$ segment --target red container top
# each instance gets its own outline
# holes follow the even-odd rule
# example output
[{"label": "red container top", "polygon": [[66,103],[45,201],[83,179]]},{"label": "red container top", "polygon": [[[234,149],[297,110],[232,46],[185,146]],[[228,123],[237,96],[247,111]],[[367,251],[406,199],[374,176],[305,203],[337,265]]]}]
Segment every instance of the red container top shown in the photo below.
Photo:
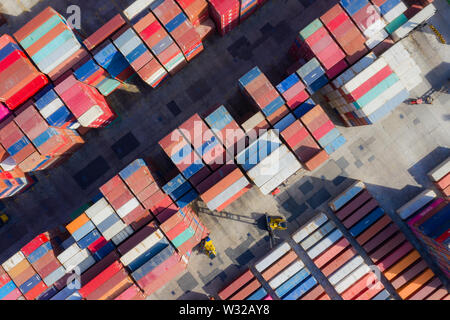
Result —
[{"label": "red container top", "polygon": [[103,195],[107,195],[113,191],[113,190],[122,185],[123,185],[123,182],[119,175],[116,175],[103,185],[99,188],[99,189]]},{"label": "red container top", "polygon": [[119,13],[110,20],[91,35],[82,42],[87,48],[88,50],[92,50],[98,45],[105,40],[117,30],[122,27],[126,22]]},{"label": "red container top", "polygon": [[104,283],[113,276],[121,270],[123,269],[123,265],[118,261],[116,261],[100,273],[80,289],[78,290],[80,294],[83,298],[85,298],[90,294],[94,292],[97,289]]},{"label": "red container top", "polygon": [[22,41],[24,39],[40,26],[48,20],[53,16],[56,15],[60,16],[59,15],[53,8],[49,7],[47,7],[37,15],[33,18],[24,26],[15,33],[14,32],[14,36],[18,41]]},{"label": "red container top", "polygon": [[39,247],[43,244],[49,241],[49,240],[46,234],[45,235],[44,233],[37,236],[21,249],[21,252],[27,257]]},{"label": "red container top", "polygon": [[41,134],[46,131],[49,127],[47,123],[42,116],[37,110],[31,101],[28,101],[26,104],[15,111],[16,116],[14,120],[16,123],[27,136],[29,139],[33,140],[37,138]]}]

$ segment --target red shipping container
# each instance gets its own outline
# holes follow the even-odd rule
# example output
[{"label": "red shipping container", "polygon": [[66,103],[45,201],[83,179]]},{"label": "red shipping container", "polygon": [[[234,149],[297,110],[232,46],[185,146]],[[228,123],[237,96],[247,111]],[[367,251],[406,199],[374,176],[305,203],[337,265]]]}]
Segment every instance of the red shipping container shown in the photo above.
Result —
[{"label": "red shipping container", "polygon": [[83,41],[83,45],[84,44],[88,50],[92,50],[98,45],[100,44],[126,23],[120,14],[118,14],[115,16],[105,24],[98,29],[91,35]]},{"label": "red shipping container", "polygon": [[104,283],[114,275],[123,269],[123,265],[118,261],[116,261],[108,267],[86,284],[80,289],[78,290],[80,294],[83,298],[85,298],[96,290]]},{"label": "red shipping container", "polygon": [[342,222],[346,228],[350,228],[359,221],[371,212],[376,208],[378,207],[378,203],[375,199],[371,199],[366,203],[362,206],[355,212]]},{"label": "red shipping container", "polygon": [[254,277],[254,276],[250,270],[247,270],[247,271],[236,279],[230,284],[219,292],[218,295],[222,300],[226,300],[246,284],[250,282]]},{"label": "red shipping container", "polygon": [[374,237],[362,247],[369,253],[373,251],[378,246],[383,242],[393,235],[400,230],[393,224],[391,224],[385,229]]},{"label": "red shipping container", "polygon": [[46,234],[41,234],[37,236],[21,249],[21,252],[27,257],[39,247],[43,244],[49,241],[49,240]]},{"label": "red shipping container", "polygon": [[322,254],[316,258],[315,257],[314,262],[318,268],[322,268],[324,266],[336,256],[348,247],[350,244],[346,238],[340,238],[342,239],[338,241],[329,248]]},{"label": "red shipping container", "polygon": [[45,284],[45,283],[41,281],[40,283],[39,283],[24,295],[24,297],[28,300],[33,300],[35,299],[48,288]]}]

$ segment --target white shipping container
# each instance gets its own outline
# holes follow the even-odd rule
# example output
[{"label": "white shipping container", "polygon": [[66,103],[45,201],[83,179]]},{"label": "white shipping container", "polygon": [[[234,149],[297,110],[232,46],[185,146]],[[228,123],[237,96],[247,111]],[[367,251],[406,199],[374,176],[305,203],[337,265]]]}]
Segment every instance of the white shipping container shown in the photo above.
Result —
[{"label": "white shipping container", "polygon": [[398,94],[405,89],[404,85],[401,81],[397,81],[397,82],[383,92],[377,97],[362,108],[356,111],[357,114],[362,117],[370,115],[386,104],[389,100],[393,98]]},{"label": "white shipping container", "polygon": [[119,47],[119,51],[125,56],[126,56],[129,54],[140,45],[143,43],[135,34],[132,38],[127,41],[124,45]]},{"label": "white shipping container", "polygon": [[[276,188],[302,168],[301,164],[293,154],[289,153],[285,158],[287,158],[287,163],[285,167],[270,180],[259,189],[263,194],[268,195]],[[281,165],[284,166],[283,162]]]},{"label": "white shipping container", "polygon": [[50,274],[45,278],[43,279],[44,283],[48,286],[50,286],[60,279],[66,275],[66,271],[64,267],[62,266],[61,266],[58,268]]},{"label": "white shipping container", "polygon": [[99,105],[94,105],[77,119],[81,126],[87,127],[89,126],[93,123],[100,117],[104,114],[104,112]]},{"label": "white shipping container", "polygon": [[373,49],[374,47],[380,43],[389,36],[386,30],[383,29],[374,35],[369,39],[365,42],[369,49]]},{"label": "white shipping container", "polygon": [[64,263],[65,263],[74,256],[81,251],[81,250],[77,243],[74,243],[60,254],[57,257],[60,263],[64,265]]},{"label": "white shipping container", "polygon": [[88,249],[83,249],[73,256],[62,265],[66,268],[66,272],[69,272],[73,270],[73,269],[81,264],[87,259],[92,256],[91,255],[89,251],[88,250]]},{"label": "white shipping container", "polygon": [[249,185],[250,183],[247,178],[243,176],[229,187],[209,202],[208,201],[207,205],[210,210],[215,210],[228,200],[233,196]]},{"label": "white shipping container", "polygon": [[14,169],[17,165],[17,164],[14,159],[10,156],[0,163],[0,167],[5,171],[10,171]]},{"label": "white shipping container", "polygon": [[331,233],[310,249],[307,252],[310,258],[314,259],[335,243],[342,238],[343,234],[342,233],[339,229],[337,229]]},{"label": "white shipping container", "polygon": [[165,69],[161,67],[161,68],[148,78],[147,79],[143,79],[147,84],[151,85],[159,80],[163,75],[167,74],[166,70]]},{"label": "white shipping container", "polygon": [[[126,46],[127,43],[131,40],[136,37],[136,34],[132,28],[129,28],[118,37],[114,40],[113,41],[114,43],[119,49]],[[135,48],[137,46],[136,44]]]},{"label": "white shipping container", "polygon": [[53,114],[56,111],[63,106],[64,106],[64,104],[61,99],[57,98],[51,102],[39,111],[41,115],[45,118],[47,118]]},{"label": "white shipping container", "polygon": [[413,214],[437,197],[437,194],[432,190],[425,190],[398,209],[397,212],[402,219],[405,220],[411,216]]},{"label": "white shipping container", "polygon": [[322,226],[308,237],[300,243],[300,245],[304,250],[308,250],[309,249],[321,240],[326,235],[335,229],[336,227],[333,221],[328,221],[327,223]]},{"label": "white shipping container", "polygon": [[269,155],[260,162],[257,165],[247,172],[247,174],[250,178],[254,182],[256,186],[261,187],[289,163],[289,159],[284,157],[289,154],[288,148],[284,145],[283,145]]},{"label": "white shipping container", "polygon": [[259,262],[255,264],[255,268],[258,272],[262,272],[268,268],[276,262],[283,256],[288,252],[292,249],[291,248],[290,246],[286,241],[278,246],[270,253],[262,259]]},{"label": "white shipping container", "polygon": [[341,89],[342,89],[344,93],[349,94],[354,91],[362,85],[377,73],[388,65],[384,58],[380,57],[373,63],[367,68],[358,74],[351,80],[344,85]]},{"label": "white shipping container", "polygon": [[265,117],[262,112],[259,111],[253,116],[246,121],[241,125],[244,130],[246,133],[252,130],[259,124],[264,121],[265,121]]},{"label": "white shipping container", "polygon": [[2,264],[3,269],[7,272],[8,272],[12,269],[23,260],[25,259],[25,258],[24,254],[20,251],[19,251]]},{"label": "white shipping container", "polygon": [[336,291],[340,294],[342,293],[349,288],[360,279],[368,273],[370,272],[370,268],[365,264],[361,264],[356,270],[351,273],[338,283],[335,287]]},{"label": "white shipping container", "polygon": [[377,33],[381,31],[387,25],[381,17],[375,21],[364,31],[363,32],[364,36],[369,39],[377,35]]},{"label": "white shipping container", "polygon": [[127,266],[141,255],[147,251],[162,239],[164,238],[164,236],[160,230],[156,231],[146,238],[133,248],[122,256],[120,260],[123,264],[123,265]]},{"label": "white shipping container", "polygon": [[403,2],[399,1],[401,2],[398,4],[383,16],[384,20],[385,20],[389,23],[396,19],[398,17],[404,12],[408,9],[407,8],[406,6]]},{"label": "white shipping container", "polygon": [[394,41],[398,41],[406,36],[419,25],[424,22],[430,18],[434,15],[436,11],[436,7],[431,3],[418,13],[410,19],[395,31],[391,35]]},{"label": "white shipping container", "polygon": [[120,219],[119,218],[115,212],[115,211],[108,203],[108,205],[92,217],[91,220],[94,224],[98,226],[99,225],[106,219],[110,216],[112,215],[116,215],[118,219]]},{"label": "white shipping container", "polygon": [[363,258],[360,256],[356,256],[335,272],[329,277],[328,278],[329,282],[334,286],[338,283],[345,277],[353,271],[359,266],[363,263]]},{"label": "white shipping container", "polygon": [[428,175],[431,180],[435,182],[437,182],[446,176],[450,171],[450,157],[447,158],[447,159],[438,166],[429,172]]},{"label": "white shipping container", "polygon": [[42,60],[37,64],[40,70],[44,73],[48,74],[58,66],[69,58],[78,51],[82,47],[79,43],[75,38],[71,38],[62,45],[48,56]]},{"label": "white shipping container", "polygon": [[130,200],[117,210],[117,214],[122,218],[129,214],[129,213],[135,209],[140,206],[140,204],[137,199],[133,197],[131,200]]},{"label": "white shipping container", "polygon": [[274,278],[268,283],[271,288],[275,289],[277,288],[305,267],[301,260],[297,260],[285,269]]},{"label": "white shipping container", "polygon": [[87,209],[85,211],[86,215],[92,220],[96,215],[109,206],[109,205],[106,199],[104,198],[102,198],[99,200]]},{"label": "white shipping container", "polygon": [[292,235],[293,240],[297,243],[299,243],[306,238],[317,229],[322,225],[328,221],[328,217],[323,213],[320,213],[316,216],[309,222],[298,230],[295,234]]},{"label": "white shipping container", "polygon": [[145,9],[152,3],[155,1],[153,0],[137,0],[134,2],[128,7],[123,11],[124,15],[130,20],[136,16]]},{"label": "white shipping container", "polygon": [[103,237],[108,241],[110,240],[116,235],[123,230],[126,226],[123,221],[117,221],[115,224],[102,233]]}]

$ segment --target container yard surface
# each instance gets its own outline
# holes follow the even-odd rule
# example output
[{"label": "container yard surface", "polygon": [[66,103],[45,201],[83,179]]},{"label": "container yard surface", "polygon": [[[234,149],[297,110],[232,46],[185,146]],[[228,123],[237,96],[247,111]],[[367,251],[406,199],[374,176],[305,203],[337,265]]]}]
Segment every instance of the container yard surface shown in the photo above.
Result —
[{"label": "container yard surface", "polygon": [[[107,100],[120,117],[110,127],[85,134],[86,144],[71,158],[59,168],[35,175],[39,181],[32,189],[4,203],[11,222],[0,230],[0,261],[4,261],[38,234],[69,221],[72,212],[95,196],[99,187],[136,158],[150,156],[160,163],[167,163],[157,142],[197,112],[199,114],[223,102],[238,120],[250,114],[251,106],[238,89],[238,79],[255,66],[259,67],[273,84],[279,83],[284,77],[289,64],[287,52],[298,31],[332,7],[337,2],[329,0],[277,0],[268,2],[242,24],[223,37],[215,35],[205,42],[205,50],[186,67],[155,90],[139,81],[110,95]],[[265,230],[264,213],[284,215],[290,224],[287,234],[295,231],[319,209],[327,210],[327,203],[356,180],[364,181],[368,189],[391,217],[401,205],[432,184],[425,174],[450,155],[450,98],[442,94],[432,105],[400,106],[387,118],[371,126],[348,128],[338,127],[348,142],[331,156],[328,162],[312,174],[299,173],[288,180],[276,196],[264,196],[254,187],[224,212],[217,213],[199,207],[199,215],[210,230],[218,255],[214,261],[194,251],[187,271],[149,298],[153,299],[207,299],[207,295],[216,293],[245,270],[246,265],[259,259],[269,250],[268,234]],[[13,33],[49,4],[64,15],[68,6],[74,3],[81,8],[81,33],[88,35],[130,4],[133,0],[75,1],[22,0],[19,7],[16,1],[3,0],[0,9],[9,23],[0,27],[0,33]],[[414,32],[406,41],[424,77],[423,83],[412,92],[411,97],[419,97],[432,87],[440,87],[447,79],[450,69],[449,45],[440,44],[431,29],[426,28]],[[437,13],[429,22],[435,26],[448,42],[450,38],[450,26],[444,17],[450,16],[450,8],[445,0],[436,0]],[[408,230],[404,230],[408,237],[413,234]]]}]

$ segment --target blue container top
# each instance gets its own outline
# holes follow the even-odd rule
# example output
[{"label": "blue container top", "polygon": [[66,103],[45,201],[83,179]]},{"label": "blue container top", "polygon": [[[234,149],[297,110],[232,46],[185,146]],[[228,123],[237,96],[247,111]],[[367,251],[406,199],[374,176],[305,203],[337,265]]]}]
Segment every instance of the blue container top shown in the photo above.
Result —
[{"label": "blue container top", "polygon": [[165,193],[169,194],[181,186],[187,180],[181,175],[183,174],[179,174],[165,185],[162,188]]},{"label": "blue container top", "polygon": [[255,67],[252,69],[238,80],[241,86],[246,87],[246,86],[260,75],[262,74],[261,70],[257,67]]},{"label": "blue container top", "polygon": [[45,243],[40,246],[27,257],[27,260],[32,264],[34,263],[44,256],[45,254],[53,249],[50,241]]},{"label": "blue container top", "polygon": [[264,114],[268,117],[271,115],[284,105],[284,99],[279,96],[274,100],[269,104],[270,105],[265,106],[262,110]]},{"label": "blue container top", "polygon": [[293,73],[284,80],[278,85],[276,87],[280,93],[284,93],[300,81],[300,78],[296,75],[298,74]]},{"label": "blue container top", "polygon": [[176,201],[176,205],[177,204],[179,208],[183,208],[190,204],[191,203],[196,199],[197,199],[199,195],[198,194],[196,191],[197,190],[192,189],[185,195],[181,198]]},{"label": "blue container top", "polygon": [[280,131],[281,132],[287,128],[296,121],[296,119],[293,114],[290,113],[274,125],[274,129],[276,129]]},{"label": "blue container top", "polygon": [[89,59],[89,60],[77,69],[74,71],[74,75],[77,79],[81,81],[85,81],[87,79],[97,71],[101,68],[98,65],[93,59]]},{"label": "blue container top", "polygon": [[296,108],[293,113],[297,119],[299,119],[311,110],[317,105],[313,100],[314,99],[310,98],[309,99]]},{"label": "blue container top", "polygon": [[348,14],[353,15],[356,13],[365,6],[368,2],[367,0],[340,0],[340,2],[341,4],[348,13]]},{"label": "blue container top", "polygon": [[141,168],[146,166],[146,164],[144,160],[142,159],[138,159],[129,164],[129,165],[119,172],[119,176],[123,179],[125,180],[130,177],[130,176]]},{"label": "blue container top", "polygon": [[166,0],[156,0],[150,4],[150,9],[153,10],[154,10]]},{"label": "blue container top", "polygon": [[362,233],[364,231],[369,227],[376,221],[384,215],[384,211],[382,208],[378,207],[370,213],[365,217],[349,230],[351,234],[355,237]]},{"label": "blue container top", "polygon": [[224,106],[222,105],[217,109],[205,118],[205,121],[212,129],[221,130],[227,126],[227,125],[233,121],[232,117]]},{"label": "blue container top", "polygon": [[35,103],[36,107],[40,110],[41,110],[46,106],[59,97],[53,89],[55,87],[51,84],[49,84],[42,89],[36,94],[34,95]]},{"label": "blue container top", "polygon": [[166,28],[168,32],[172,32],[173,31],[184,22],[188,19],[187,18],[186,15],[182,12],[181,12],[176,16],[169,22],[165,25]]},{"label": "blue container top", "polygon": [[384,15],[386,14],[401,2],[401,0],[387,0],[379,7],[381,14]]},{"label": "blue container top", "polygon": [[11,53],[15,51],[19,51],[23,52],[17,44],[13,43],[8,43],[7,45],[0,50],[0,61],[1,61],[8,57]]}]

